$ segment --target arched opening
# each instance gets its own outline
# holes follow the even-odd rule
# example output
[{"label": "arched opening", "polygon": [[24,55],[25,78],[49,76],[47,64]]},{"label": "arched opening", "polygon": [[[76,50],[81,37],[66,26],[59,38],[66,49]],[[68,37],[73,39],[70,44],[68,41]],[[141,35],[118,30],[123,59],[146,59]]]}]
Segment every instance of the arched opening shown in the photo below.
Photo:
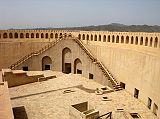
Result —
[{"label": "arched opening", "polygon": [[29,38],[29,33],[26,33],[26,38]]},{"label": "arched opening", "polygon": [[143,37],[141,37],[140,44],[141,45],[143,45]]},{"label": "arched opening", "polygon": [[112,39],[112,43],[114,43],[115,38],[113,34]]},{"label": "arched opening", "polygon": [[101,35],[99,35],[99,41],[101,41]]},{"label": "arched opening", "polygon": [[18,38],[18,33],[15,33],[14,36],[16,38]]},{"label": "arched opening", "polygon": [[82,63],[80,59],[78,57],[76,60],[75,58],[74,65],[74,74],[82,74]]},{"label": "arched opening", "polygon": [[97,35],[95,35],[95,37],[94,41],[97,41]]},{"label": "arched opening", "polygon": [[9,33],[9,38],[13,38],[13,34],[11,33]]},{"label": "arched opening", "polygon": [[62,71],[63,73],[67,73],[67,74],[71,73],[71,60],[72,56],[71,51],[70,49],[66,47],[66,49],[65,47],[62,51]]},{"label": "arched opening", "polygon": [[134,42],[134,39],[132,35],[131,40],[131,44],[135,43]]},{"label": "arched opening", "polygon": [[61,32],[60,34],[60,38],[64,37],[63,36]]},{"label": "arched opening", "polygon": [[135,44],[136,45],[138,45],[138,37],[136,35]]},{"label": "arched opening", "polygon": [[119,36],[117,36],[116,39],[116,43],[119,43]]},{"label": "arched opening", "polygon": [[81,34],[79,34],[78,37],[79,40],[81,40]]},{"label": "arched opening", "polygon": [[48,56],[46,56],[42,58],[42,71],[45,70],[51,70],[52,64],[52,59]]},{"label": "arched opening", "polygon": [[87,33],[87,40],[89,40],[89,35]]},{"label": "arched opening", "polygon": [[150,47],[152,47],[153,42],[153,38],[151,36],[150,41]]},{"label": "arched opening", "polygon": [[148,37],[146,37],[145,42],[145,46],[148,46]]},{"label": "arched opening", "polygon": [[106,35],[104,35],[103,38],[103,42],[106,42]]},{"label": "arched opening", "polygon": [[73,34],[69,33],[68,37],[72,37],[72,35]]},{"label": "arched opening", "polygon": [[31,38],[34,38],[34,33],[31,33]]},{"label": "arched opening", "polygon": [[106,42],[110,42],[110,34],[108,37],[108,41]]},{"label": "arched opening", "polygon": [[65,33],[64,35],[65,39],[67,37],[67,33]]},{"label": "arched opening", "polygon": [[93,41],[93,35],[91,35],[91,41]]},{"label": "arched opening", "polygon": [[22,33],[20,33],[20,38],[24,38],[24,34]]},{"label": "arched opening", "polygon": [[44,34],[42,32],[41,34],[41,38],[44,38]]},{"label": "arched opening", "polygon": [[65,33],[64,36],[65,39],[67,37],[67,33]]},{"label": "arched opening", "polygon": [[129,36],[126,36],[126,44],[130,43],[129,42]]},{"label": "arched opening", "polygon": [[124,36],[121,36],[121,43],[124,43]]},{"label": "arched opening", "polygon": [[85,39],[85,35],[83,33],[82,38],[84,41]]},{"label": "arched opening", "polygon": [[50,38],[53,38],[53,33],[51,33],[50,36]]},{"label": "arched opening", "polygon": [[55,36],[55,38],[58,38],[58,33],[56,33]]},{"label": "arched opening", "polygon": [[39,33],[36,33],[36,38],[39,38]]},{"label": "arched opening", "polygon": [[48,33],[46,33],[45,36],[46,39],[48,39]]},{"label": "arched opening", "polygon": [[4,33],[3,36],[3,38],[8,38],[8,37],[7,33]]},{"label": "arched opening", "polygon": [[156,47],[158,46],[158,38],[157,37],[155,38],[154,47]]}]

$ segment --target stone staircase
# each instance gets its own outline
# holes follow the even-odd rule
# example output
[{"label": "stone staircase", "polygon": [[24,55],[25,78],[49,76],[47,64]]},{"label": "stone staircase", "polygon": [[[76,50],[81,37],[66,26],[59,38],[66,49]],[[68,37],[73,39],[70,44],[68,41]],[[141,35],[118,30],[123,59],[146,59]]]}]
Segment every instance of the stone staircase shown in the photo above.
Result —
[{"label": "stone staircase", "polygon": [[13,69],[14,69],[27,60],[34,56],[39,56],[37,55],[41,54],[55,45],[61,40],[64,40],[64,38],[59,38],[57,39],[44,47],[41,49],[35,52],[33,52],[25,56],[19,60],[15,63],[8,67],[8,68]]},{"label": "stone staircase", "polygon": [[83,42],[76,37],[68,37],[64,36],[64,37],[59,38],[47,45],[38,51],[34,52],[31,53],[27,55],[21,59],[17,61],[17,62],[13,64],[8,68],[13,69],[14,69],[27,60],[34,56],[39,56],[37,55],[41,54],[52,47],[56,45],[59,41],[64,40],[70,38],[76,42],[82,49],[87,55],[91,60],[92,62],[96,64],[103,73],[105,76],[109,81],[112,85],[115,91],[123,90],[122,89],[120,83],[115,79],[109,71],[109,70],[105,68],[105,67],[98,59],[94,57],[90,51],[83,45]]},{"label": "stone staircase", "polygon": [[109,81],[112,85],[115,91],[123,90],[122,89],[122,88],[120,84],[112,75],[109,71],[109,70],[105,68],[105,66],[101,63],[103,62],[99,62],[101,61],[96,58],[94,58],[94,57],[90,51],[84,46],[82,41],[77,38],[73,38],[73,39],[84,51],[92,61],[93,63],[97,64],[97,65],[101,71],[102,71],[105,76],[106,77],[107,77]]}]

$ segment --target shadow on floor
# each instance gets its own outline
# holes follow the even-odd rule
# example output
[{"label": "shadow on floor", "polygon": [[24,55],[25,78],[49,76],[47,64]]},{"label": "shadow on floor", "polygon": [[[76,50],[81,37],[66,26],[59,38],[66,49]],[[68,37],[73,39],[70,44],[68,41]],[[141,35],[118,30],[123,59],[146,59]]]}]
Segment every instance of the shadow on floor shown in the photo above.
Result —
[{"label": "shadow on floor", "polygon": [[22,98],[29,97],[31,96],[43,94],[50,93],[61,90],[63,90],[71,88],[75,88],[82,87],[82,85],[79,85],[75,86],[69,87],[57,89],[55,90],[51,90],[43,92],[36,93],[32,94],[25,95],[14,97],[11,98],[11,100]]},{"label": "shadow on floor", "polygon": [[82,86],[84,85],[80,85],[76,87],[88,93],[95,93],[96,90],[94,89],[89,89]]},{"label": "shadow on floor", "polygon": [[14,107],[13,109],[14,119],[28,119],[28,117],[24,106],[20,106],[22,107]]}]

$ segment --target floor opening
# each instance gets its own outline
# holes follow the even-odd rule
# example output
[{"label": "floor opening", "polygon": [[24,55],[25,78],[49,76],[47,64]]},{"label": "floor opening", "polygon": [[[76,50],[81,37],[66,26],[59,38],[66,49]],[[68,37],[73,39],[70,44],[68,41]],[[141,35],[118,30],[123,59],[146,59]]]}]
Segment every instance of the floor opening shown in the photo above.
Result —
[{"label": "floor opening", "polygon": [[13,110],[14,119],[28,119],[28,117],[24,106],[20,106],[22,107],[14,107]]},{"label": "floor opening", "polygon": [[141,116],[137,113],[130,113],[131,117],[135,119],[141,118],[139,117]]},{"label": "floor opening", "polygon": [[82,70],[77,69],[77,74],[82,74]]},{"label": "floor opening", "polygon": [[139,92],[139,90],[135,88],[134,95],[135,98],[138,98]]},{"label": "floor opening", "polygon": [[120,83],[121,86],[124,90],[125,88],[125,83],[121,82]]},{"label": "floor opening", "polygon": [[153,109],[153,113],[157,116],[158,107],[154,102]]},{"label": "floor opening", "polygon": [[45,70],[50,70],[50,65],[45,65]]},{"label": "floor opening", "polygon": [[71,73],[71,63],[65,63],[65,73],[67,74]]},{"label": "floor opening", "polygon": [[89,73],[89,79],[93,79],[93,74]]},{"label": "floor opening", "polygon": [[28,66],[24,66],[22,67],[23,71],[28,71]]},{"label": "floor opening", "polygon": [[148,108],[151,109],[152,100],[148,97]]}]

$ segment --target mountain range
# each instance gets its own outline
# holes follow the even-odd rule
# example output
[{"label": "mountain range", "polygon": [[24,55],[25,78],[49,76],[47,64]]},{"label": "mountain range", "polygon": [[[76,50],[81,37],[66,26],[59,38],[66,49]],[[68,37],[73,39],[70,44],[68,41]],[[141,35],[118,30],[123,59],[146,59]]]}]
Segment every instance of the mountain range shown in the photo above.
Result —
[{"label": "mountain range", "polygon": [[74,30],[89,31],[104,31],[119,32],[160,32],[160,26],[156,25],[152,26],[146,25],[127,25],[116,23],[111,23],[113,24],[103,25],[91,26],[75,27],[70,27],[54,28],[50,27],[42,28],[33,28],[36,29],[43,30],[47,29],[52,30]]}]

